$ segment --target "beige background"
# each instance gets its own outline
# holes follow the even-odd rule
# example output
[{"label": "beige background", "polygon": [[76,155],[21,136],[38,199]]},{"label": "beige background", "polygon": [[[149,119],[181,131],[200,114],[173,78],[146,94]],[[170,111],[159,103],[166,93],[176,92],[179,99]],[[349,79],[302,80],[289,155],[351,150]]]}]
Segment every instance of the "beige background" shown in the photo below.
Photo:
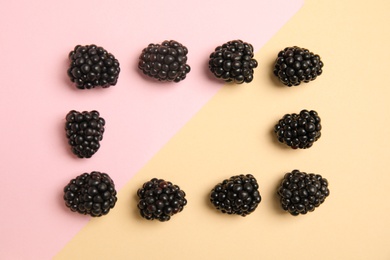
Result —
[{"label": "beige background", "polygon": [[[226,85],[119,193],[119,201],[114,210],[104,218],[94,219],[57,255],[57,259],[282,259],[390,259],[390,203],[388,197],[390,185],[389,159],[390,135],[390,89],[388,77],[390,66],[390,17],[390,0],[365,1],[307,0],[303,8],[255,55],[259,63],[253,83],[245,85]],[[284,173],[294,169],[321,174],[329,180],[331,193],[326,202],[313,212],[303,216],[293,217],[281,210],[274,192]],[[255,212],[246,217],[224,215],[213,209],[208,201],[209,190],[218,182],[233,175],[251,172],[258,180],[263,200]],[[142,220],[136,208],[136,190],[146,181],[153,177],[163,178],[178,184],[187,194],[188,204],[184,210],[166,223]],[[293,88],[282,87],[271,75],[271,67],[279,50],[292,45],[298,45],[321,55],[325,65],[323,74],[316,81]],[[292,150],[276,142],[271,130],[277,120],[286,113],[298,112],[304,108],[316,110],[322,118],[323,126],[322,137],[309,150]]]}]

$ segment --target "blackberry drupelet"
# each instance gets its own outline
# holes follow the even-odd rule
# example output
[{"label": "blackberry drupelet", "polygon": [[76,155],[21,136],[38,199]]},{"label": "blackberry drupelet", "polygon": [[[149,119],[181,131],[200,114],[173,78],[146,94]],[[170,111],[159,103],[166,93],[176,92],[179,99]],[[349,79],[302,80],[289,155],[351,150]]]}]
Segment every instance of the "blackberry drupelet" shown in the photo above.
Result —
[{"label": "blackberry drupelet", "polygon": [[104,128],[105,124],[105,120],[101,117],[98,111],[85,112],[80,112],[73,110],[66,115],[66,119],[65,128],[67,137],[73,153],[80,158],[89,158],[97,152],[100,147],[100,142],[103,138]]},{"label": "blackberry drupelet", "polygon": [[64,187],[64,196],[63,196],[66,205],[71,211],[86,215],[89,215],[93,217],[99,217],[108,214],[110,210],[115,206],[117,200],[115,186],[113,181],[108,174],[95,171],[88,173],[84,173],[73,179]]},{"label": "blackberry drupelet", "polygon": [[216,185],[211,191],[210,198],[211,203],[219,210],[223,213],[240,215],[244,217],[255,211],[255,210],[261,201],[261,197],[258,188],[258,184],[256,180],[253,175],[249,174],[245,175],[241,174],[242,175],[233,176]]},{"label": "blackberry drupelet", "polygon": [[312,110],[310,111],[306,110],[302,110],[299,114],[294,113],[292,114],[287,114],[275,125],[274,130],[277,136],[279,142],[284,143],[294,149],[300,148],[301,149],[306,149],[311,147],[315,141],[317,141],[321,136],[321,120],[316,111]]},{"label": "blackberry drupelet", "polygon": [[290,86],[298,86],[302,82],[309,82],[316,79],[318,76],[322,74],[322,68],[324,64],[321,60],[319,55],[315,54],[304,48],[295,46],[293,47],[288,47],[278,53],[278,56],[275,63],[273,72],[276,77],[285,85]]},{"label": "blackberry drupelet", "polygon": [[253,59],[254,55],[254,50],[252,45],[241,40],[234,40],[226,43],[221,46],[216,47],[214,52],[210,54],[209,65],[210,70],[217,78],[221,78],[227,82],[234,82],[240,84],[245,82],[248,83],[253,80],[254,69],[258,66],[257,60]]},{"label": "blackberry drupelet", "polygon": [[315,210],[315,208],[320,206],[330,194],[328,187],[328,181],[320,175],[312,173],[308,174],[304,172],[300,172],[299,170],[293,170],[292,172],[286,173],[276,193],[280,196],[280,202],[283,210],[287,211],[292,215],[297,216],[300,214],[306,214],[307,212],[311,212]]},{"label": "blackberry drupelet", "polygon": [[138,68],[145,74],[160,81],[179,82],[185,79],[187,74],[190,72],[190,67],[187,63],[187,56],[188,50],[185,46],[178,42],[173,40],[167,40],[159,44],[149,44],[148,47],[144,48],[139,58]]},{"label": "blackberry drupelet", "polygon": [[112,54],[107,52],[104,48],[93,45],[86,45],[84,46],[78,45],[69,53],[70,66],[67,73],[71,81],[74,82],[78,89],[90,89],[99,86],[106,88],[116,84],[120,73],[120,66],[118,60]]},{"label": "blackberry drupelet", "polygon": [[162,179],[153,178],[149,181],[144,183],[143,185],[137,192],[138,198],[139,196],[138,208],[142,217],[149,220],[153,220],[156,219],[162,222],[170,220],[173,215],[178,213],[182,211],[187,202],[185,198],[186,195],[184,191],[180,189],[180,187]]}]

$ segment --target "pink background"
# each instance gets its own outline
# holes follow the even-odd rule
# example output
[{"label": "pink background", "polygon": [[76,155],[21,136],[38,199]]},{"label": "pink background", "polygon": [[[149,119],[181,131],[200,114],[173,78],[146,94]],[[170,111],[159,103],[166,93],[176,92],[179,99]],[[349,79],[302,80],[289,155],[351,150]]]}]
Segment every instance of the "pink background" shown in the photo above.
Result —
[{"label": "pink background", "polygon": [[[88,221],[89,217],[72,213],[64,205],[62,198],[63,188],[70,179],[84,172],[101,171],[110,174],[119,190],[224,84],[212,77],[207,68],[208,57],[215,47],[229,40],[240,39],[252,43],[256,52],[301,6],[304,0],[251,0],[240,6],[234,0],[196,1],[74,1],[39,1],[10,1],[3,5],[0,11],[1,78],[0,113],[2,125],[0,132],[3,139],[0,148],[2,162],[0,166],[1,188],[0,259],[46,259],[51,257],[63,247]],[[120,62],[121,68],[118,84],[107,89],[77,90],[67,78],[68,54],[77,44],[98,44],[113,53]],[[191,70],[186,79],[178,84],[156,82],[144,77],[137,69],[138,57],[142,49],[150,43],[156,43],[171,39],[179,41],[189,48],[188,60]],[[107,123],[101,149],[90,159],[78,159],[70,151],[64,132],[64,116],[71,109],[82,111],[98,110]]]}]

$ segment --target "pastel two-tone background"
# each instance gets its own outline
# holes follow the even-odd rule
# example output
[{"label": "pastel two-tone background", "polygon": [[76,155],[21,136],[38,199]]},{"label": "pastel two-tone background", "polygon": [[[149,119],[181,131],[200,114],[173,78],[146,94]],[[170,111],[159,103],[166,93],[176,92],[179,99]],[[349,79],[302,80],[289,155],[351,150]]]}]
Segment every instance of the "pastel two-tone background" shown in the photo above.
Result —
[{"label": "pastel two-tone background", "polygon": [[[0,259],[333,259],[390,259],[390,204],[387,199],[390,184],[389,169],[390,87],[387,81],[390,37],[389,18],[390,3],[384,0],[364,1],[267,0],[238,2],[229,0],[199,1],[33,1],[3,2],[0,15],[1,136]],[[105,217],[93,219],[70,212],[63,204],[62,189],[72,177],[94,170],[106,172],[114,179],[119,192],[117,206]],[[71,84],[66,74],[68,53],[75,45],[93,43],[104,47],[119,59],[121,68],[118,84],[108,89],[78,90]],[[274,191],[284,173],[296,169],[321,174],[329,180],[331,195],[321,207],[306,216],[293,217],[281,211]],[[177,84],[155,82],[144,77],[137,69],[137,58],[144,46],[174,38],[189,48],[188,61],[192,69],[186,80]],[[237,85],[225,84],[213,78],[207,69],[208,56],[217,45],[233,39],[241,39],[254,45],[259,66],[255,71],[255,80],[249,84]],[[258,179],[263,200],[256,211],[247,217],[223,215],[212,208],[208,202],[209,191],[218,181],[240,173],[251,173]],[[165,178],[179,185],[187,194],[188,204],[184,210],[166,223],[144,220],[137,214],[135,193],[140,185],[153,177]],[[72,155],[66,141],[64,130],[64,117],[70,109],[83,110],[98,110],[107,121],[106,130],[101,148],[91,159],[79,159]],[[279,50],[295,45],[307,48],[321,55],[325,65],[323,74],[316,81],[293,88],[282,87],[272,76],[272,64]],[[323,136],[313,147],[307,150],[291,150],[275,142],[271,127],[286,113],[298,112],[304,108],[317,110],[323,121]]]}]

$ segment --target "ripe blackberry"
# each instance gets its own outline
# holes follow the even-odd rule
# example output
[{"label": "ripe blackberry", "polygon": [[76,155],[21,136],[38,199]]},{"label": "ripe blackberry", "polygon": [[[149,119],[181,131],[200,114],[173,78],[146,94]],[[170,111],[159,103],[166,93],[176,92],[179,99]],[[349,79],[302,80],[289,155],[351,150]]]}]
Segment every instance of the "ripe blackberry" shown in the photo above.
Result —
[{"label": "ripe blackberry", "polygon": [[299,114],[294,113],[292,114],[287,114],[275,125],[274,130],[280,143],[284,143],[294,149],[300,148],[301,149],[305,149],[311,147],[315,141],[317,141],[321,136],[321,120],[316,111],[312,110],[310,111],[306,110],[302,110]]},{"label": "ripe blackberry", "polygon": [[99,217],[108,214],[110,210],[115,206],[117,200],[115,186],[113,181],[108,174],[95,171],[89,173],[84,173],[73,179],[64,187],[64,196],[65,204],[71,211],[86,215],[90,215],[93,217]]},{"label": "ripe blackberry", "polygon": [[253,59],[254,55],[254,50],[252,45],[241,40],[234,40],[226,43],[221,46],[216,47],[214,52],[210,54],[209,64],[209,68],[214,75],[218,78],[221,78],[227,82],[233,82],[240,84],[245,82],[248,83],[253,80],[253,76],[254,70],[252,70],[258,66],[257,60]]},{"label": "ripe blackberry", "polygon": [[309,82],[316,79],[318,76],[322,74],[322,68],[324,64],[321,60],[319,55],[313,53],[306,49],[295,46],[293,47],[288,47],[278,53],[278,56],[275,63],[273,72],[275,76],[277,76],[282,83],[290,87],[293,86],[298,86],[302,82]]},{"label": "ripe blackberry", "polygon": [[176,41],[172,40],[167,40],[159,44],[149,44],[148,47],[144,48],[139,58],[138,68],[145,74],[160,81],[179,82],[186,78],[186,74],[190,72],[190,67],[187,63],[187,57],[188,49],[180,43]]},{"label": "ripe blackberry", "polygon": [[312,173],[308,174],[304,172],[300,172],[299,170],[293,170],[292,172],[286,173],[277,191],[278,195],[280,196],[280,200],[283,210],[288,211],[292,215],[296,216],[300,214],[305,214],[314,211],[316,207],[319,207],[325,200],[329,196],[328,181],[320,175]]},{"label": "ripe blackberry", "polygon": [[86,46],[77,45],[69,54],[70,66],[67,73],[71,81],[75,83],[77,88],[82,89],[90,89],[99,86],[106,88],[116,84],[119,76],[120,69],[118,60],[112,54],[107,52],[104,48],[93,45],[84,45]]},{"label": "ripe blackberry", "polygon": [[137,194],[139,198],[138,207],[140,211],[141,216],[148,220],[152,220],[157,219],[162,222],[170,220],[171,216],[177,213],[182,211],[187,202],[185,198],[186,195],[184,191],[180,189],[180,187],[162,179],[153,178],[149,181],[144,183],[142,188],[138,189]]},{"label": "ripe blackberry", "polygon": [[258,184],[256,180],[253,175],[249,174],[245,175],[241,174],[242,175],[233,176],[216,185],[211,191],[210,198],[211,203],[219,210],[223,213],[240,215],[244,217],[249,214],[253,212],[261,201],[261,197],[258,188]]},{"label": "ripe blackberry", "polygon": [[66,119],[65,128],[67,137],[73,153],[80,158],[89,158],[99,150],[100,146],[100,142],[103,138],[104,128],[105,124],[105,120],[100,116],[98,111],[85,112],[80,112],[73,110],[66,115]]}]

